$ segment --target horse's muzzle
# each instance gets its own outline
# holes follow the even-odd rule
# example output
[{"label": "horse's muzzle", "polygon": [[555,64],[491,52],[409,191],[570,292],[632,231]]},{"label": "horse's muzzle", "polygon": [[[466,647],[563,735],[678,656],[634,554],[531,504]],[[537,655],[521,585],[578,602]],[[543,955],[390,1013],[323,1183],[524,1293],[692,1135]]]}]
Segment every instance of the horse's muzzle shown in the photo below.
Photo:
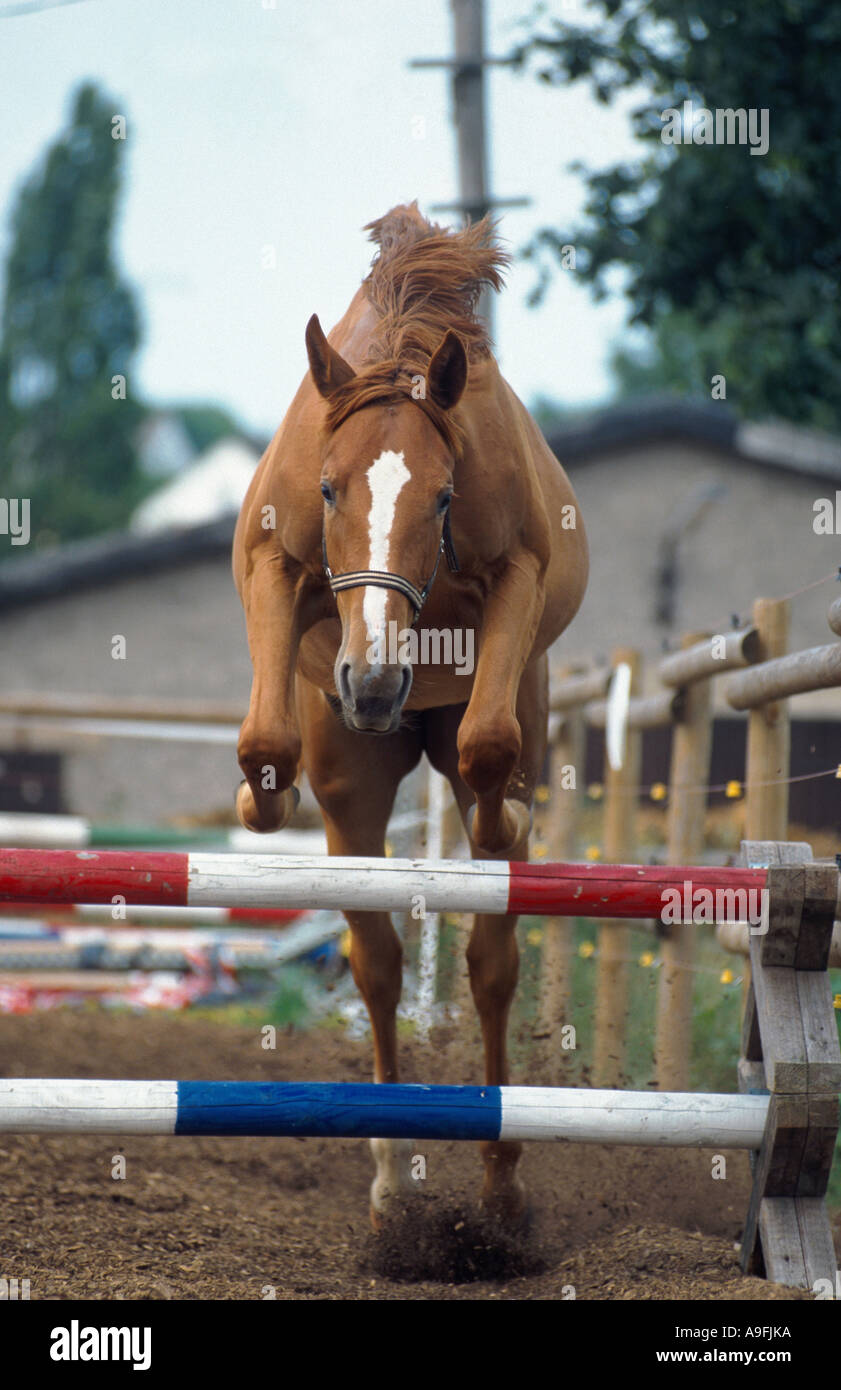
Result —
[{"label": "horse's muzzle", "polygon": [[360,674],[350,661],[342,661],[337,672],[336,685],[341,699],[346,721],[353,728],[362,732],[391,733],[399,727],[403,708],[412,684],[412,667],[407,664],[388,665],[372,667],[366,665]]}]

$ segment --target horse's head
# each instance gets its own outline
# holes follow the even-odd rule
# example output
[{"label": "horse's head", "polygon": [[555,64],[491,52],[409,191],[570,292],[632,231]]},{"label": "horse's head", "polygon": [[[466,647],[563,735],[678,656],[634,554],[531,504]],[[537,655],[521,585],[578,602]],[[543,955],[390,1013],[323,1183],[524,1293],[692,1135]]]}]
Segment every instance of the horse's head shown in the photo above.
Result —
[{"label": "horse's head", "polygon": [[342,641],[333,671],[347,722],[356,730],[387,733],[397,729],[412,682],[412,669],[399,634],[414,624],[443,551],[454,566],[447,521],[457,449],[458,429],[446,418],[462,395],[467,379],[467,358],[462,340],[452,331],[445,335],[422,373],[407,374],[375,364],[358,375],[327,341],[315,315],[307,326],[306,341],[312,379],[329,406],[323,448],[320,488],[324,499],[324,562],[336,598],[342,626]]}]

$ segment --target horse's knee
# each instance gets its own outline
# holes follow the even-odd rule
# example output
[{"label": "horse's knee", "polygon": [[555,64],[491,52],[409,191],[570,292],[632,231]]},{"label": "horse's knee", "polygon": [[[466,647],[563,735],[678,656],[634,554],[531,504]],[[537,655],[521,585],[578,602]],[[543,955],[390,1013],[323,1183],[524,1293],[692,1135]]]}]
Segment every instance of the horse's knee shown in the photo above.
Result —
[{"label": "horse's knee", "polygon": [[477,794],[506,786],[519,760],[522,744],[521,726],[513,715],[506,715],[489,724],[471,725],[464,719],[458,733],[459,774],[464,782]]},{"label": "horse's knee", "polygon": [[308,768],[308,778],[314,795],[323,812],[332,820],[341,822],[346,818],[346,814],[355,807],[358,818],[360,807],[360,786],[347,774],[339,771],[333,766],[321,767],[314,765]]},{"label": "horse's knee", "polygon": [[286,790],[294,781],[301,754],[301,738],[291,731],[282,735],[269,735],[254,733],[243,725],[238,744],[237,754],[239,764],[247,781],[268,793]]}]

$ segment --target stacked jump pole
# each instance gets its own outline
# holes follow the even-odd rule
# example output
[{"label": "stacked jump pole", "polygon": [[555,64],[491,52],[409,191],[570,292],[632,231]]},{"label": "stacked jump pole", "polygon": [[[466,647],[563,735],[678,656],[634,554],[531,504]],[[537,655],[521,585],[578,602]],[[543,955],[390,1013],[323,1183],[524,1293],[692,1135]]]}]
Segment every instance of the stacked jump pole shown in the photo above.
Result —
[{"label": "stacked jump pole", "polygon": [[678,886],[765,893],[767,933],[751,942],[754,976],[739,1072],[741,1095],[702,1095],[560,1088],[321,1085],[252,1082],[7,1079],[0,1080],[0,1131],[20,1133],[125,1133],[550,1140],[745,1149],[754,1155],[752,1191],[742,1248],[743,1268],[761,1267],[776,1281],[803,1289],[835,1276],[835,1260],[824,1197],[838,1121],[841,1058],[826,967],[840,887],[836,865],[790,862],[790,846],[746,844],[740,869],[663,866],[500,863],[496,861],[328,860],[312,857],[17,850],[0,851],[0,900],[23,902],[107,901],[117,894],[130,904],[229,906],[235,901],[258,906],[351,905],[361,910],[400,910],[420,890],[432,909],[624,918],[659,915],[666,894]]}]

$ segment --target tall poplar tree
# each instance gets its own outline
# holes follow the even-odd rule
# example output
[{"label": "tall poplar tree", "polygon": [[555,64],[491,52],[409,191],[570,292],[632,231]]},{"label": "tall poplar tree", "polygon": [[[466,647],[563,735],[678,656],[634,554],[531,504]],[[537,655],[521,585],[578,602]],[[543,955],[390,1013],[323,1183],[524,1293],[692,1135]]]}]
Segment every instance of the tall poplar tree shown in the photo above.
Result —
[{"label": "tall poplar tree", "polygon": [[[0,496],[29,498],[33,545],[84,536],[124,524],[148,485],[144,482],[134,444],[143,409],[133,392],[130,366],[141,337],[135,297],[116,266],[113,247],[114,226],[126,150],[114,103],[90,83],[75,92],[69,123],[23,185],[12,214],[12,244],[6,267],[0,327]],[[25,554],[24,548],[10,547],[5,554]]]}]

